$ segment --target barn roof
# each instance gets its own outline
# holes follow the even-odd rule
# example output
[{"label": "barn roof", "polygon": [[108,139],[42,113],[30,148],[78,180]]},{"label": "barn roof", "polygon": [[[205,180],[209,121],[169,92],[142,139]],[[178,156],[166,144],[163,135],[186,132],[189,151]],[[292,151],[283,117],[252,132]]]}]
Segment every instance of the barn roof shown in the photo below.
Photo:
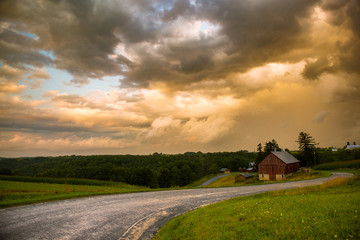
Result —
[{"label": "barn roof", "polygon": [[241,173],[240,175],[245,177],[246,178],[252,177],[255,175],[248,173]]},{"label": "barn roof", "polygon": [[358,146],[360,145],[348,145],[347,144],[346,149],[351,149],[352,150],[360,147]]},{"label": "barn roof", "polygon": [[222,171],[226,171],[230,169],[227,168],[222,168],[220,169],[221,173]]},{"label": "barn roof", "polygon": [[299,160],[298,160],[290,154],[288,152],[284,151],[272,151],[271,153],[273,154],[284,162],[284,163],[289,164],[299,162]]}]

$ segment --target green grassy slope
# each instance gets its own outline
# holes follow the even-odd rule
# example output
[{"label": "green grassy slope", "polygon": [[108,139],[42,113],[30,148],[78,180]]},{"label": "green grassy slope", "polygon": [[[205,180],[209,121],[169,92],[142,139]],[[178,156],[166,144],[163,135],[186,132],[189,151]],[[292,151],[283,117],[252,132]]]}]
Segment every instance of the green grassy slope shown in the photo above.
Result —
[{"label": "green grassy slope", "polygon": [[315,169],[324,170],[344,169],[347,168],[345,169],[355,168],[359,169],[360,167],[360,159],[357,160],[343,161],[330,162],[322,164],[316,166]]},{"label": "green grassy slope", "polygon": [[[117,185],[113,185],[105,186],[110,183],[104,181],[104,186],[82,185],[59,184],[45,183],[30,182],[8,181],[0,180],[0,208],[48,201],[54,200],[67,199],[79,197],[91,196],[109,194],[124,193],[145,191],[149,191],[151,189],[144,187],[139,187],[121,183],[117,183]],[[96,184],[101,184],[99,180]],[[90,182],[92,185],[94,182]]]},{"label": "green grassy slope", "polygon": [[247,197],[240,197],[204,207],[173,219],[162,228],[156,236],[154,240],[167,239],[360,239],[360,181],[358,180],[347,183],[348,180],[336,180],[325,185],[300,189],[296,189],[266,193]]},{"label": "green grassy slope", "polygon": [[207,187],[229,187],[234,186],[253,185],[266,184],[282,182],[295,181],[305,180],[324,177],[329,177],[331,174],[331,172],[323,171],[314,171],[310,173],[302,173],[299,171],[286,179],[282,180],[272,181],[260,181],[258,177],[258,173],[252,173],[254,174],[254,178],[247,180],[243,182],[236,182],[235,179],[241,173],[235,174],[234,174],[221,178],[218,180],[206,186]]}]

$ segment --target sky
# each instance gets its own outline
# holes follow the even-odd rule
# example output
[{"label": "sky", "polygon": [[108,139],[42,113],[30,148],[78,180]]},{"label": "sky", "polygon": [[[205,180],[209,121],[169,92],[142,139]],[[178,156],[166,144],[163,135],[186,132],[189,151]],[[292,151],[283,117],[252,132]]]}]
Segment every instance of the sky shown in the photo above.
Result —
[{"label": "sky", "polygon": [[255,151],[258,144],[275,139],[282,148],[298,149],[297,138],[301,131],[309,133],[321,147],[343,147],[348,142],[360,141],[360,1],[354,0],[145,0],[66,1],[60,0],[1,0],[0,8],[0,157],[111,154],[150,154],[156,152],[172,154],[193,151],[214,152],[247,150]]}]

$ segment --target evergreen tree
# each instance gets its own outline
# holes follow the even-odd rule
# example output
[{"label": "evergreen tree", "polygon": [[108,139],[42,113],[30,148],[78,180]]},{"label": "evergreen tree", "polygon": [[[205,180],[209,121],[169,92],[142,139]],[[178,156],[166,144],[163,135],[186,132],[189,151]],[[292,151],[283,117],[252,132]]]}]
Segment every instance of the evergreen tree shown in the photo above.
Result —
[{"label": "evergreen tree", "polygon": [[256,160],[256,164],[260,163],[260,161],[264,158],[264,154],[262,150],[262,145],[260,142],[257,147],[257,153]]},{"label": "evergreen tree", "polygon": [[316,157],[317,159],[316,152],[316,148],[315,147],[317,144],[314,139],[310,134],[302,132],[300,132],[298,138],[298,140],[296,141],[299,145],[300,155],[299,154],[300,161],[302,166],[309,166],[316,165]]},{"label": "evergreen tree", "polygon": [[280,150],[280,148],[277,142],[275,141],[277,140],[272,139],[274,140],[265,143],[264,152],[265,156],[271,152],[271,151]]}]

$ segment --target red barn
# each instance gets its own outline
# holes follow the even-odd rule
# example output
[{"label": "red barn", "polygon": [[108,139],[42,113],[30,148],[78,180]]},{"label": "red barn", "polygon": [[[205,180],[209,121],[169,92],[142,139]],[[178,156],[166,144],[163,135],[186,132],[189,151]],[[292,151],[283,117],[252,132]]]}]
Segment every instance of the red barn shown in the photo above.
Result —
[{"label": "red barn", "polygon": [[294,157],[286,151],[273,151],[266,156],[258,165],[259,180],[279,180],[284,179],[288,176],[299,170],[299,166],[300,162]]}]

